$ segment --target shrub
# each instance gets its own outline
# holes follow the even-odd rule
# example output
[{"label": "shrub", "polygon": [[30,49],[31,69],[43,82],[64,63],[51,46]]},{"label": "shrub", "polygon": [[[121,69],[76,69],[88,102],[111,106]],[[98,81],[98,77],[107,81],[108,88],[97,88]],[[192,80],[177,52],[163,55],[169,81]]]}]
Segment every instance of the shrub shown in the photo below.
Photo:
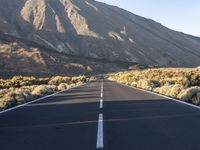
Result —
[{"label": "shrub", "polygon": [[0,98],[7,94],[8,93],[8,89],[4,89],[0,90]]},{"label": "shrub", "polygon": [[173,86],[174,85],[165,85],[159,88],[156,88],[154,91],[161,94],[165,95],[170,96],[170,92]]},{"label": "shrub", "polygon": [[54,93],[56,90],[56,86],[52,85],[39,85],[41,86],[37,86],[32,92],[32,94],[37,96],[41,96]]},{"label": "shrub", "polygon": [[196,93],[196,95],[192,98],[192,102],[195,104],[198,104],[199,106],[200,102],[200,92]]},{"label": "shrub", "polygon": [[0,103],[0,107],[1,111],[3,109],[9,108],[13,106],[17,105],[17,100],[15,98],[15,93],[10,93],[6,94],[1,100]]},{"label": "shrub", "polygon": [[31,91],[26,89],[27,90],[21,89],[11,89],[8,93],[1,98],[0,104],[0,108],[2,109],[9,108],[15,106],[19,104],[22,104],[35,98],[31,95]]},{"label": "shrub", "polygon": [[28,77],[16,76],[11,79],[6,80],[0,79],[0,110],[12,107],[26,102],[45,95],[51,94],[58,90],[64,90],[70,87],[73,87],[81,84],[87,81],[87,79],[85,76],[71,77],[63,77],[59,76],[48,78],[42,78]]},{"label": "shrub", "polygon": [[72,83],[83,82],[87,82],[86,77],[84,76],[80,76],[76,77],[72,77],[71,81]]},{"label": "shrub", "polygon": [[97,80],[96,79],[96,77],[95,76],[91,76],[89,79],[89,81]]},{"label": "shrub", "polygon": [[69,85],[65,83],[62,83],[56,88],[60,91],[64,91],[62,90],[68,89]]},{"label": "shrub", "polygon": [[179,84],[175,84],[175,86],[174,84],[170,90],[170,92],[169,96],[174,97],[176,98],[183,89],[184,91],[184,86]]},{"label": "shrub", "polygon": [[69,83],[69,85],[71,81],[71,77],[67,77],[57,76],[56,77],[52,77],[48,83],[48,84],[53,85],[58,85],[62,83]]},{"label": "shrub", "polygon": [[200,91],[200,87],[192,87],[187,89],[182,91],[178,96],[178,98],[188,102],[192,102],[194,101],[192,100],[197,101],[196,99],[198,99]]},{"label": "shrub", "polygon": [[197,104],[200,103],[199,96],[200,77],[200,73],[198,69],[186,68],[160,68],[156,69],[148,69],[140,71],[133,71],[123,72],[112,74],[109,75],[109,79],[125,84],[141,88],[149,90],[165,95],[177,98]]},{"label": "shrub", "polygon": [[15,76],[11,79],[5,80],[0,79],[0,89],[3,89],[13,87],[19,88],[24,86],[39,85],[43,84],[47,84],[49,80],[49,78],[41,78],[29,77]]},{"label": "shrub", "polygon": [[155,88],[160,86],[160,83],[158,81],[152,80],[139,80],[137,83],[137,87],[149,90],[153,90]]}]

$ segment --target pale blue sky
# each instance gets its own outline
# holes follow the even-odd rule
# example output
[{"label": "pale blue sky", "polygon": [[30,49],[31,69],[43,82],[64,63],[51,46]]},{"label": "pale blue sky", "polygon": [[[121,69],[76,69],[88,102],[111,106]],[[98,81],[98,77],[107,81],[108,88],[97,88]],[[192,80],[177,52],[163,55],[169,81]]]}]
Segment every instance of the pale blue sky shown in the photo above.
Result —
[{"label": "pale blue sky", "polygon": [[134,13],[135,14],[145,17],[150,18],[172,29],[200,37],[200,0],[97,0],[105,3],[115,5],[130,11]]}]

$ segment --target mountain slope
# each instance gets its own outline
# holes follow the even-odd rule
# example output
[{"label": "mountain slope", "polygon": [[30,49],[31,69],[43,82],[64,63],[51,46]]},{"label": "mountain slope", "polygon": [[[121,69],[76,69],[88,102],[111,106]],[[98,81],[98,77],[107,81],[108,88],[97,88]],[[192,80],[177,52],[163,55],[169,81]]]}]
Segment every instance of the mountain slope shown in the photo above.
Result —
[{"label": "mountain slope", "polygon": [[82,56],[92,58],[103,58],[112,61],[116,60],[144,64],[150,64],[164,66],[182,66],[186,67],[197,66],[200,64],[200,38],[195,37],[171,30],[152,20],[141,17],[114,6],[112,6],[92,0],[10,0],[1,0],[0,4],[0,32],[37,43],[49,49],[59,52],[76,56]]},{"label": "mountain slope", "polygon": [[100,59],[94,59],[82,57],[68,55],[48,49],[33,42],[30,42],[24,39],[22,40],[11,36],[0,34],[0,77],[7,78],[14,75],[33,75],[40,76],[63,75],[83,75],[83,74],[87,75],[91,74],[104,73],[112,72],[118,70],[124,70],[128,68],[132,63],[123,62],[117,61],[113,62]]}]

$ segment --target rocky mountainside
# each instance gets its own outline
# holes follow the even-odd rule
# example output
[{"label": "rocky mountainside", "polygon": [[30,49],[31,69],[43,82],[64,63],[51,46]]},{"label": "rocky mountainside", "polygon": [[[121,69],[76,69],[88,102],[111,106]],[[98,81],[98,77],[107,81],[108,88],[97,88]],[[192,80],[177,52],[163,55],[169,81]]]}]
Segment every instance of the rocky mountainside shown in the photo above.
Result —
[{"label": "rocky mountainside", "polygon": [[41,76],[66,75],[84,75],[82,74],[88,75],[93,74],[113,72],[119,70],[123,70],[129,67],[133,63],[129,63],[120,61],[108,61],[104,59],[95,59],[78,56],[73,56],[58,52],[52,50],[33,42],[30,42],[27,40],[16,38],[12,36],[4,35],[0,34],[0,77],[7,78],[11,77],[15,75],[32,75]]},{"label": "rocky mountainside", "polygon": [[[135,15],[122,9],[92,0],[11,0],[0,0],[0,31],[3,35],[7,35],[21,39],[25,39],[31,42],[37,43],[43,49],[47,48],[46,53],[50,52],[61,53],[60,57],[65,54],[75,56],[83,56],[89,58],[105,59],[111,61],[123,61],[142,64],[147,64],[163,66],[181,66],[188,67],[200,65],[200,38],[195,37],[171,30],[152,20]],[[8,55],[13,52],[7,51]],[[0,51],[3,51],[1,44]],[[45,60],[46,58],[40,58]]]}]

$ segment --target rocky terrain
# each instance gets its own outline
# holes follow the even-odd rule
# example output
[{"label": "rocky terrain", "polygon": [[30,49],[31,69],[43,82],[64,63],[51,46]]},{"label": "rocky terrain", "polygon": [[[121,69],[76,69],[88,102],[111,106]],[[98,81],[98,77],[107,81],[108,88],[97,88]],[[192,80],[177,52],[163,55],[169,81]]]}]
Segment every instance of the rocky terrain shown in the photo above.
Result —
[{"label": "rocky terrain", "polygon": [[132,63],[123,62],[117,61],[113,62],[101,59],[95,59],[78,56],[73,56],[51,50],[32,42],[27,41],[18,39],[14,39],[9,36],[3,36],[2,37],[0,33],[0,77],[4,78],[8,78],[17,75],[29,75],[42,76],[47,77],[45,76],[60,75],[88,75],[107,72],[112,72],[118,70],[123,70],[129,67]]},{"label": "rocky terrain", "polygon": [[[118,69],[126,69],[129,64],[133,63],[163,66],[196,67],[200,65],[200,38],[191,36],[183,33],[174,31],[163,26],[159,23],[149,19],[144,18],[114,6],[109,5],[92,0],[5,0],[1,0],[0,5],[0,65],[1,72],[11,71],[15,72],[36,73],[50,73],[54,74],[67,73],[74,73],[75,68],[77,73],[92,72],[105,70],[112,71]],[[115,63],[112,62],[127,62],[126,66],[122,67]],[[18,39],[10,41],[4,39],[8,37],[6,36]],[[108,61],[110,63],[104,63]]]}]

